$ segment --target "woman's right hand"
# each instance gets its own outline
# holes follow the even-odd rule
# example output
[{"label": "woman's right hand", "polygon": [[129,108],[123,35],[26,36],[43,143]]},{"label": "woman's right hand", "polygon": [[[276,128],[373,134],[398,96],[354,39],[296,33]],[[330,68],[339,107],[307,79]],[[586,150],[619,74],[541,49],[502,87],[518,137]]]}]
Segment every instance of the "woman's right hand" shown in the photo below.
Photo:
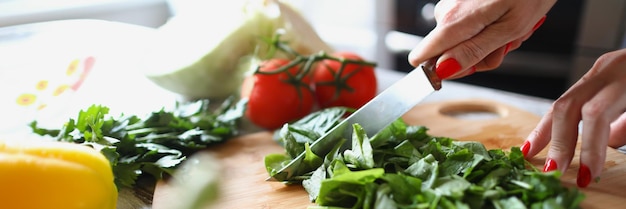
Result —
[{"label": "woman's right hand", "polygon": [[429,59],[440,55],[437,62],[437,74],[443,79],[449,79],[456,78],[471,74],[475,71],[484,71],[494,69],[500,65],[506,53],[519,47],[543,21],[546,14],[557,0],[442,0],[437,3],[435,10],[436,27],[409,53],[409,63],[415,67]]}]

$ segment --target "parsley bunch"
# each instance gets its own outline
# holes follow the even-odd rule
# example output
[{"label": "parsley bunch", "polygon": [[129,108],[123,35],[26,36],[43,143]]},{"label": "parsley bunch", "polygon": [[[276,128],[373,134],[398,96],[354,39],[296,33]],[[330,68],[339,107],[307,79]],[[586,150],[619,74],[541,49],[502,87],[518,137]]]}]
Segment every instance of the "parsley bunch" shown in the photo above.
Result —
[{"label": "parsley bunch", "polygon": [[94,104],[85,110],[81,110],[76,119],[70,119],[59,129],[49,129],[38,127],[37,121],[31,122],[30,126],[34,133],[44,136],[52,136],[55,140],[83,144],[97,148],[110,161],[118,190],[122,187],[133,187],[140,176],[151,177],[157,180],[172,174],[175,169],[191,154],[210,145],[220,143],[236,135],[238,128],[238,122],[243,114],[244,99],[236,103],[233,98],[225,100],[219,108],[211,108],[209,100],[201,100],[185,103],[177,103],[173,111],[163,110],[155,111],[144,117],[133,115],[121,115],[117,117],[110,116],[108,107]]}]

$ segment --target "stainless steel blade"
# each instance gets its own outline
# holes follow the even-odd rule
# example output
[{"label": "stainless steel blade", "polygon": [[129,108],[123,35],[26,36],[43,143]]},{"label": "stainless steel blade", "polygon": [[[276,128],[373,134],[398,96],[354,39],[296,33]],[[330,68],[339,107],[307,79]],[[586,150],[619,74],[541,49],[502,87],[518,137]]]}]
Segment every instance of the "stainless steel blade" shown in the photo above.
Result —
[{"label": "stainless steel blade", "polygon": [[[431,59],[410,72],[398,81],[386,89],[370,101],[349,116],[319,139],[310,145],[311,151],[321,157],[325,156],[342,138],[347,140],[345,144],[351,144],[352,134],[353,130],[352,125],[356,123],[362,126],[369,137],[373,136],[399,118],[433,92],[441,88],[441,81],[434,72],[435,59]],[[267,180],[287,179],[293,176],[303,159],[305,153],[303,152],[280,170],[274,175]]]}]

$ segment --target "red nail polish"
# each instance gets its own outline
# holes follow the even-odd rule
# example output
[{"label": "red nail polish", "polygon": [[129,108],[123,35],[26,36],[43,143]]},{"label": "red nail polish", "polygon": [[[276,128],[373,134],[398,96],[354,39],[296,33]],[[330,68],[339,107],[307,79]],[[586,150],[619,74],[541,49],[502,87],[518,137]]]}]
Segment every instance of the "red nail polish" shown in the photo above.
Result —
[{"label": "red nail polish", "polygon": [[532,31],[533,31],[537,30],[544,22],[546,18],[546,16],[544,16],[533,26]]},{"label": "red nail polish", "polygon": [[548,158],[544,166],[543,171],[544,172],[548,172],[556,170],[558,168],[557,165],[556,161],[552,160],[554,159]]},{"label": "red nail polish", "polygon": [[505,47],[504,53],[505,55],[508,54],[509,51],[511,47],[512,43],[513,42],[510,42],[506,44]]},{"label": "red nail polish", "polygon": [[589,167],[584,164],[581,163],[580,166],[578,173],[577,182],[578,187],[583,188],[588,186],[591,181],[591,173]]},{"label": "red nail polish", "polygon": [[461,67],[457,60],[453,58],[449,58],[438,65],[435,70],[438,77],[442,79],[445,79],[450,77],[455,74],[462,69],[461,68]]},{"label": "red nail polish", "polygon": [[527,156],[530,149],[531,143],[529,141],[525,141],[522,145],[520,149],[521,149],[522,154],[526,157]]}]

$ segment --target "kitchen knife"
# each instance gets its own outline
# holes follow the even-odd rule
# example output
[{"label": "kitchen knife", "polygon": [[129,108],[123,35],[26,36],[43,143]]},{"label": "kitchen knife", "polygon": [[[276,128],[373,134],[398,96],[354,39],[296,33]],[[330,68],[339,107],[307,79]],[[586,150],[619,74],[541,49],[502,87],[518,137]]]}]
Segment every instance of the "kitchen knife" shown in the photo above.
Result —
[{"label": "kitchen knife", "polygon": [[[329,153],[335,145],[345,139],[344,145],[346,144],[350,145],[353,131],[352,125],[356,123],[363,127],[369,137],[373,136],[395,121],[411,109],[431,93],[441,88],[441,80],[434,71],[436,59],[432,59],[423,63],[386,89],[360,108],[354,112],[309,146],[311,151],[317,155],[322,157]],[[292,178],[304,158],[305,153],[304,151],[266,180],[281,181]]]}]

